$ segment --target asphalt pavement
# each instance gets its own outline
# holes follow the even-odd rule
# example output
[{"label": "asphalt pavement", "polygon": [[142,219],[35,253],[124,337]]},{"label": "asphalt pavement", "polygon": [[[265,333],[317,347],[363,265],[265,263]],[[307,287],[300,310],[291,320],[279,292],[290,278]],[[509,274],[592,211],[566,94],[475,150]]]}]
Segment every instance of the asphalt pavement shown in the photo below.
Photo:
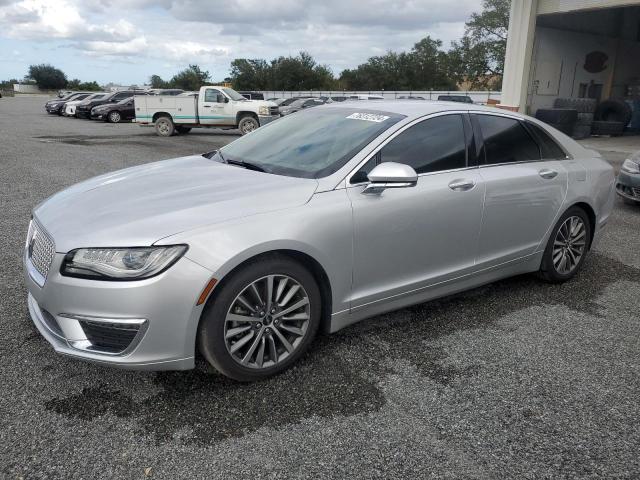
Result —
[{"label": "asphalt pavement", "polygon": [[[132,124],[107,124],[48,115],[43,111],[44,97],[0,98],[0,282],[0,477],[9,479],[262,478],[640,478],[640,208],[617,202],[606,235],[588,258],[583,271],[570,283],[550,286],[529,275],[513,278],[458,295],[373,318],[318,340],[298,366],[275,378],[255,384],[239,384],[201,369],[184,372],[129,372],[94,365],[59,356],[37,332],[28,315],[21,270],[21,255],[31,208],[56,191],[90,177],[129,166],[216,149],[237,137],[234,132],[194,130],[188,135],[161,139],[151,129]],[[626,155],[602,143],[598,148],[617,166]]]}]

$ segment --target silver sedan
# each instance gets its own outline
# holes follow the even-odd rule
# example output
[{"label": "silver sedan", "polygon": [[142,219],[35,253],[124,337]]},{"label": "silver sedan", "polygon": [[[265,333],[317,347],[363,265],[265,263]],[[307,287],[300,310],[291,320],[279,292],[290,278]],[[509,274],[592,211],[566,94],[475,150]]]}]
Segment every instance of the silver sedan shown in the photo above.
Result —
[{"label": "silver sedan", "polygon": [[575,276],[606,224],[614,205],[614,170],[600,156],[534,119],[488,107],[434,102],[389,101],[333,104],[295,113],[235,141],[216,152],[158,162],[111,173],[77,184],[49,198],[34,209],[24,253],[29,312],[37,328],[59,353],[86,360],[135,369],[193,369],[197,351],[224,375],[248,382],[272,375],[292,365],[309,347],[318,331],[334,332],[364,318],[482,285],[505,277],[534,271],[548,282],[564,282]]}]

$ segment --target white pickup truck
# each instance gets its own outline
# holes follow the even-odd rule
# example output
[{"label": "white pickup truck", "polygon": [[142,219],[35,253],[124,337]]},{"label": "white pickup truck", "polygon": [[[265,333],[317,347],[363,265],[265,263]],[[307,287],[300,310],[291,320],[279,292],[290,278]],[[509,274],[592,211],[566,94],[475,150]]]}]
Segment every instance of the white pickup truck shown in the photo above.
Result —
[{"label": "white pickup truck", "polygon": [[272,102],[253,100],[248,100],[240,94],[231,88],[214,86],[203,86],[197,94],[183,94],[176,96],[162,95],[134,96],[136,122],[143,125],[154,124],[157,135],[164,136],[170,136],[176,133],[187,133],[194,127],[207,127],[239,129],[243,135],[252,131],[262,125],[279,118],[278,106]]}]

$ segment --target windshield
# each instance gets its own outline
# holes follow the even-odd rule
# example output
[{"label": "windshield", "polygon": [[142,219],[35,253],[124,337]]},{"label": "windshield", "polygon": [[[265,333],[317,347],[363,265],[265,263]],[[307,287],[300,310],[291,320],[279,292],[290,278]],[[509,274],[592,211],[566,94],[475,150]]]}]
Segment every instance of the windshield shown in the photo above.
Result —
[{"label": "windshield", "polygon": [[246,101],[247,99],[243,96],[234,90],[230,88],[224,87],[225,88],[221,88],[221,89],[227,96],[233,100],[238,101]]},{"label": "windshield", "polygon": [[303,178],[322,178],[335,172],[344,165],[365,146],[387,129],[405,117],[398,114],[375,110],[322,107],[309,110],[303,110],[291,116],[284,117],[234,141],[221,149],[224,159],[235,162],[243,162],[257,166],[270,173]]}]

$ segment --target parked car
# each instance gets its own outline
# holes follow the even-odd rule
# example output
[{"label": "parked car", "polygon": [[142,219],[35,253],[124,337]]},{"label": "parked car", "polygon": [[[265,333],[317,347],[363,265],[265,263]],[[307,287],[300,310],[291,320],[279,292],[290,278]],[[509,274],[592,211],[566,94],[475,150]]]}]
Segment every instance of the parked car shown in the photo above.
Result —
[{"label": "parked car", "polygon": [[285,116],[296,112],[300,110],[309,108],[325,104],[326,102],[318,98],[308,98],[306,99],[299,99],[282,108],[279,108],[279,112],[281,116]]},{"label": "parked car", "polygon": [[24,255],[29,312],[37,328],[60,354],[129,369],[193,369],[197,351],[221,373],[241,381],[258,380],[285,370],[301,357],[319,330],[334,332],[365,318],[531,271],[553,284],[568,281],[576,275],[609,220],[615,198],[613,167],[597,154],[531,117],[474,105],[462,114],[457,106],[434,102],[389,101],[330,104],[287,116],[210,153],[137,166],[84,181],[40,203],[32,213]]},{"label": "parked car", "polygon": [[298,96],[296,97],[291,97],[284,99],[283,100],[283,101],[278,104],[279,107],[283,107],[287,106],[296,101],[302,99],[315,98],[311,96]]},{"label": "parked car", "polygon": [[135,118],[134,97],[130,97],[124,99],[117,103],[100,105],[95,107],[91,110],[90,118],[94,120],[100,120],[112,123],[119,123],[123,121],[131,120]]},{"label": "parked car", "polygon": [[183,89],[150,89],[146,91],[149,92],[147,93],[154,95],[179,95],[185,92]]},{"label": "parked car", "polygon": [[330,96],[331,100],[335,102],[341,102],[345,101],[349,99],[347,96]]},{"label": "parked car", "polygon": [[72,90],[59,90],[57,94],[57,95],[59,98],[63,98],[69,96],[74,93]]},{"label": "parked car", "polygon": [[146,91],[138,90],[123,90],[125,91],[120,91],[109,94],[99,99],[84,101],[76,106],[76,117],[89,119],[93,108],[97,106],[112,103],[117,103],[125,99],[135,95],[140,95],[147,96],[150,94]]},{"label": "parked car", "polygon": [[473,100],[469,96],[465,95],[439,95],[438,98],[439,101],[447,101],[474,104]]},{"label": "parked car", "polygon": [[264,94],[260,92],[250,91],[241,91],[237,93],[239,93],[247,99],[250,100],[265,100],[264,95]]},{"label": "parked car", "polygon": [[62,98],[58,98],[54,100],[47,101],[45,104],[45,109],[47,113],[54,114],[60,114],[62,109],[66,102],[82,98],[84,99],[93,92],[74,92]]},{"label": "parked car", "polygon": [[415,100],[425,100],[425,98],[421,96],[400,96],[396,98],[398,99]]},{"label": "parked car", "polygon": [[348,100],[384,100],[384,97],[379,95],[356,94],[355,94],[353,95],[348,95]]},{"label": "parked car", "polygon": [[616,182],[616,191],[626,203],[640,205],[640,151],[625,160],[618,175]]},{"label": "parked car", "polygon": [[269,122],[278,118],[278,107],[272,102],[253,100],[248,100],[231,88],[214,86],[204,86],[200,90],[198,95],[193,97],[184,97],[150,96],[146,97],[136,96],[135,103],[136,122],[142,125],[153,124],[158,135],[163,136],[170,136],[176,133],[187,134],[193,127],[239,129],[243,135],[248,133]]},{"label": "parked car", "polygon": [[78,96],[78,99],[66,102],[61,110],[62,110],[62,115],[67,116],[75,116],[76,109],[77,105],[84,101],[97,100],[102,98],[108,94],[104,92],[99,92],[87,96],[83,98]]}]

